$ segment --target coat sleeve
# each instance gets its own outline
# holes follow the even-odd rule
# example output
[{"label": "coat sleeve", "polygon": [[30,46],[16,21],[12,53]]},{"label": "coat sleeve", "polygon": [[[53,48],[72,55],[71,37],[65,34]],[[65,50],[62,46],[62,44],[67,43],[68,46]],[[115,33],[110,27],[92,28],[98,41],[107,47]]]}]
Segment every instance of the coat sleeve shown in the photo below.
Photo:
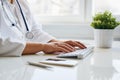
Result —
[{"label": "coat sleeve", "polygon": [[33,32],[34,36],[34,39],[33,39],[29,41],[38,42],[45,43],[53,39],[54,39],[56,38],[46,32],[42,30],[42,25],[41,24],[37,24],[39,23],[35,20],[33,15],[30,9],[29,2],[28,4],[27,0],[20,0],[22,5],[24,8],[23,8],[25,12],[26,18],[28,22],[29,26],[30,27],[32,32]]},{"label": "coat sleeve", "polygon": [[22,53],[25,46],[25,43],[20,41],[20,40],[11,39],[9,38],[5,38],[0,35],[0,56],[21,56]]},{"label": "coat sleeve", "polygon": [[9,22],[7,18],[5,18],[5,16],[3,14],[3,10],[1,5],[1,1],[0,4],[0,56],[21,56],[22,53],[26,44],[25,40],[24,40],[20,31],[15,27],[11,27],[10,24],[11,26],[10,20]]}]

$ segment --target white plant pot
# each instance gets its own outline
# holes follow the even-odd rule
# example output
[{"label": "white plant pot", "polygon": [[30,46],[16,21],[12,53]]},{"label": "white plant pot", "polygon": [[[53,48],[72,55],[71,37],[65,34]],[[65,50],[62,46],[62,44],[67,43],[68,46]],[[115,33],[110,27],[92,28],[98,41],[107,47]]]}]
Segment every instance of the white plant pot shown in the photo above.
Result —
[{"label": "white plant pot", "polygon": [[95,43],[96,47],[104,48],[108,48],[112,47],[113,35],[113,29],[94,29],[94,35]]}]

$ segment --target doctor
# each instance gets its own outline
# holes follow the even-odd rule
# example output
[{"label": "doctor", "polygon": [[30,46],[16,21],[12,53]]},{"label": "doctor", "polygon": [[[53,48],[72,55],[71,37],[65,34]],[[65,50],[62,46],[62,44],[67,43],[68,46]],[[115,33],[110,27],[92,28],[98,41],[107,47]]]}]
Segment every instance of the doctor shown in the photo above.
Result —
[{"label": "doctor", "polygon": [[46,53],[63,52],[68,53],[66,52],[71,52],[75,50],[75,47],[84,48],[86,48],[87,47],[83,44],[77,41],[70,41],[72,40],[65,41],[61,41],[56,39],[52,36],[45,32],[41,29],[41,25],[38,25],[34,19],[29,8],[27,0],[0,0],[0,56],[19,56],[29,54],[34,54],[38,52],[42,51]]}]

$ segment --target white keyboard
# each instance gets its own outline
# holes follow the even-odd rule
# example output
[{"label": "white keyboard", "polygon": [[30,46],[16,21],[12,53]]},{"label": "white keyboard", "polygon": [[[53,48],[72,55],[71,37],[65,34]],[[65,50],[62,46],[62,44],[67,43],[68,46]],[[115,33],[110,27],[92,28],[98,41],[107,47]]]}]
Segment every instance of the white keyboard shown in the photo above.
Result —
[{"label": "white keyboard", "polygon": [[62,58],[75,58],[82,59],[86,57],[88,55],[93,51],[94,47],[88,47],[85,49],[80,49],[73,52],[66,53],[62,53],[58,55],[57,56],[57,57]]}]

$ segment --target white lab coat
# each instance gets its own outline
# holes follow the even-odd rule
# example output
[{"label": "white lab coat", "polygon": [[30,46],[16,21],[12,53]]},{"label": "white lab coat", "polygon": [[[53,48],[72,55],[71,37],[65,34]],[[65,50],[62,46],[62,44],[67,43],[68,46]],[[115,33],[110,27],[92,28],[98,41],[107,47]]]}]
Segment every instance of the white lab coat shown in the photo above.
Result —
[{"label": "white lab coat", "polygon": [[[11,26],[12,23],[10,21],[5,15],[4,11],[1,4],[1,0],[0,1],[0,56],[21,56],[22,53],[26,45],[27,40],[28,41],[35,42],[46,43],[52,39],[55,38],[45,32],[41,29],[41,25],[38,25],[35,20],[34,20],[31,12],[29,8],[28,3],[26,0],[19,0],[19,2],[22,8],[22,10],[24,13],[24,15],[28,24],[29,28],[29,30],[33,32],[34,36],[34,38],[33,39],[29,39],[25,38],[25,34],[27,31],[23,20],[21,14],[19,10],[19,8],[16,2],[12,5],[9,3],[10,6],[12,11],[9,11],[9,7],[8,10],[8,14],[12,12],[12,15],[14,12],[14,18],[10,20],[16,19],[18,23],[18,27],[14,26]],[[9,0],[2,0],[7,2]]]}]

